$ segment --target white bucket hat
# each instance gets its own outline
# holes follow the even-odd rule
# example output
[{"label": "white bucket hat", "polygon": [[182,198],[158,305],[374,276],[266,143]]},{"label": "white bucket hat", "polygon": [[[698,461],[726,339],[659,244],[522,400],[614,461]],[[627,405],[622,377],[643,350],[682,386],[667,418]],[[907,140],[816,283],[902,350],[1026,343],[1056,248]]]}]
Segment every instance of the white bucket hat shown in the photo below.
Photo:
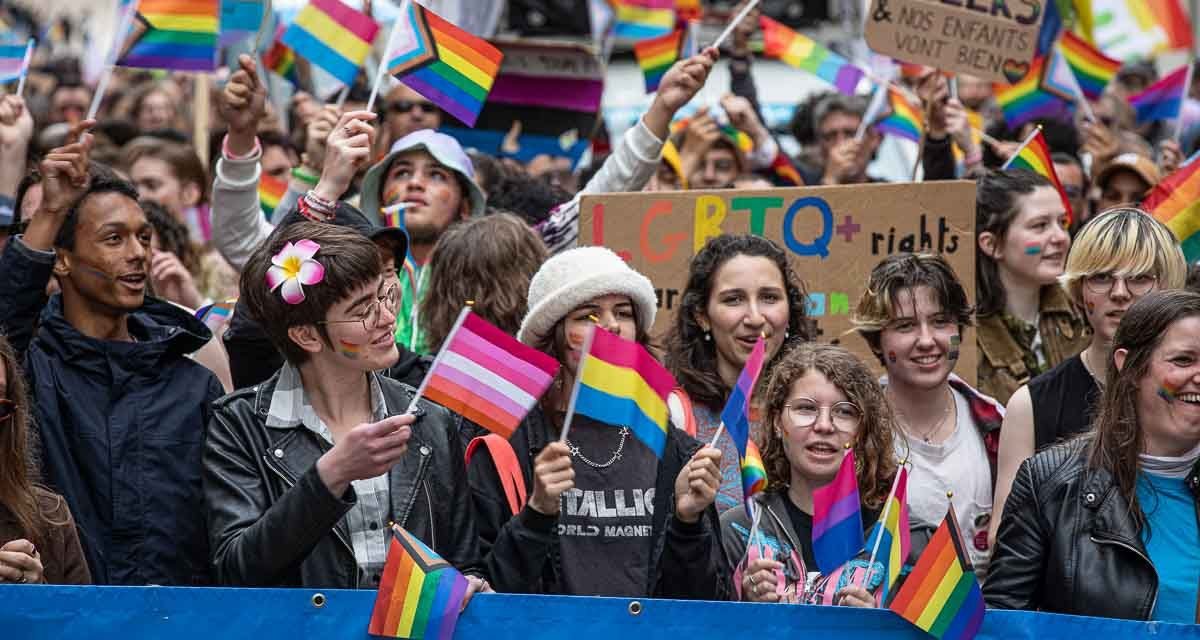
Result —
[{"label": "white bucket hat", "polygon": [[633,302],[640,327],[647,332],[653,324],[657,309],[657,296],[650,280],[627,265],[616,253],[605,247],[591,246],[568,250],[553,256],[543,264],[531,280],[528,297],[529,308],[518,332],[518,339],[524,343],[532,345],[550,332],[556,323],[577,307],[600,296],[615,294],[627,295]]}]

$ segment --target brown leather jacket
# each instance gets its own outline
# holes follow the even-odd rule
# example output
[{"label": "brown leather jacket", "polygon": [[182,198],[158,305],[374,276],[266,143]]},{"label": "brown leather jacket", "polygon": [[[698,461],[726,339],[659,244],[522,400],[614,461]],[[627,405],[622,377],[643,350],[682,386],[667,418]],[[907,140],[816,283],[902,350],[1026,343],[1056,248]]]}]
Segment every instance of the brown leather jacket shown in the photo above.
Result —
[{"label": "brown leather jacket", "polygon": [[[39,508],[47,524],[42,541],[36,544],[43,564],[43,582],[50,584],[87,585],[93,582],[83,554],[75,524],[66,502],[61,496],[42,489],[35,489]],[[15,539],[30,539],[20,528],[14,516],[5,508],[0,505],[0,546]]]},{"label": "brown leather jacket", "polygon": [[[977,338],[979,357],[977,382],[979,391],[1005,404],[1016,390],[1042,371],[1034,371],[1026,364],[1033,353],[1012,335],[1000,313],[977,318]],[[1082,351],[1090,341],[1090,330],[1073,308],[1065,292],[1058,286],[1048,286],[1043,289],[1040,304],[1039,327],[1047,370]]]}]

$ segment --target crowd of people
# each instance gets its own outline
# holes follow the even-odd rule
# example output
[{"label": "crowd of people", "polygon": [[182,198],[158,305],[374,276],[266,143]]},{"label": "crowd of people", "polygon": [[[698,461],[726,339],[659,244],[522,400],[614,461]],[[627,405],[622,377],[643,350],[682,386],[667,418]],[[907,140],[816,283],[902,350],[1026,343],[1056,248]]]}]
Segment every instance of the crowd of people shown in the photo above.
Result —
[{"label": "crowd of people", "polygon": [[[905,78],[927,113],[921,161],[925,181],[966,177],[977,182],[975,299],[945,257],[927,253],[894,253],[875,265],[851,309],[856,332],[877,362],[817,340],[808,310],[805,279],[783,247],[759,235],[722,234],[697,250],[664,335],[652,332],[661,310],[655,284],[607,247],[578,245],[583,194],[688,189],[756,189],[787,184],[781,161],[807,185],[866,184],[880,134],[858,135],[866,102],[830,91],[798,104],[791,129],[803,152],[789,158],[759,114],[749,46],[758,22],[753,11],[723,53],[711,47],[670,67],[644,115],[587,168],[567,174],[469,150],[437,128],[451,116],[400,83],[370,111],[354,92],[340,109],[298,92],[286,113],[275,113],[255,59],[243,55],[219,90],[206,167],[184,113],[192,84],[182,78],[116,74],[96,121],[83,118],[92,93],[58,60],[57,80],[0,103],[0,583],[379,588],[392,524],[402,526],[468,577],[468,593],[505,592],[883,606],[883,572],[867,551],[832,573],[816,570],[813,491],[830,484],[851,448],[865,530],[876,524],[900,468],[906,468],[913,563],[951,507],[989,607],[1192,623],[1200,590],[1200,301],[1178,242],[1167,227],[1137,207],[1144,193],[1191,154],[1160,129],[1134,128],[1127,96],[1153,79],[1153,66],[1129,65],[1095,106],[1095,121],[1043,123],[1073,220],[1051,181],[1027,170],[998,168],[1028,131],[1006,129],[987,83],[959,76],[953,98],[945,75],[929,68]],[[478,315],[561,365],[550,387],[507,441],[416,393],[466,303]],[[561,439],[585,341],[593,325],[648,348],[674,376],[669,431],[661,458],[624,427],[577,415]],[[751,436],[761,450],[769,487],[755,497],[757,524],[744,509],[738,450],[719,415],[759,339],[767,361],[752,400]],[[719,104],[731,127],[705,108],[679,121],[721,55],[730,57],[731,88]],[[264,213],[259,183],[269,178],[288,184],[274,211]],[[965,339],[978,348],[977,372],[958,367]],[[972,111],[993,135],[982,145],[972,133]]]}]

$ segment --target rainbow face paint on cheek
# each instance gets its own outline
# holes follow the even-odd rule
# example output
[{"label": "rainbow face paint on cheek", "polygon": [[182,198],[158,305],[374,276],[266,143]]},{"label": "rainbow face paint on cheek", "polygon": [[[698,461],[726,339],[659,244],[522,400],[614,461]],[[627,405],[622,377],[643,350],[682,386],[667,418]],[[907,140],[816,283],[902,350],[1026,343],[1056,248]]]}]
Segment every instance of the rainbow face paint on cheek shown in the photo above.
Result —
[{"label": "rainbow face paint on cheek", "polygon": [[959,359],[960,353],[961,336],[956,334],[950,338],[950,347],[947,356],[950,361],[955,361]]},{"label": "rainbow face paint on cheek", "polygon": [[1042,254],[1042,245],[1039,243],[1029,243],[1025,245],[1024,250],[1025,254],[1030,256]]},{"label": "rainbow face paint on cheek", "polygon": [[897,361],[897,357],[895,352],[893,351],[889,351],[887,355],[889,363],[896,363]]},{"label": "rainbow face paint on cheek", "polygon": [[1088,315],[1094,315],[1095,311],[1095,303],[1089,301],[1085,304]]},{"label": "rainbow face paint on cheek", "polygon": [[357,360],[361,355],[363,345],[349,342],[339,339],[338,342],[338,350],[340,354],[349,359]]},{"label": "rainbow face paint on cheek", "polygon": [[1177,388],[1173,388],[1168,383],[1164,382],[1157,392],[1158,396],[1168,403],[1173,403],[1175,399],[1175,395],[1178,390]]}]

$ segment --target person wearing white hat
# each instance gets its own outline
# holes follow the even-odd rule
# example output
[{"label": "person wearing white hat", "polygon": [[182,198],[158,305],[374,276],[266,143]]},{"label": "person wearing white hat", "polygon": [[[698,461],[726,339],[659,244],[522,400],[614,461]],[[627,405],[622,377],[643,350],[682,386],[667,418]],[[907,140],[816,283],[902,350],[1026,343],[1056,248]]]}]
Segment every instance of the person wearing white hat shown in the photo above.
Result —
[{"label": "person wearing white hat", "polygon": [[[661,460],[625,427],[616,428],[575,414],[567,441],[558,441],[585,335],[592,324],[645,346],[658,303],[652,283],[606,247],[583,247],[562,252],[548,260],[534,276],[529,287],[529,310],[518,333],[519,339],[555,357],[562,365],[558,380],[508,441],[493,442],[470,458],[468,469],[485,560],[496,591],[531,593],[724,600],[728,598],[729,582],[719,540],[719,521],[713,504],[720,479],[720,451],[703,446],[679,429],[670,429]],[[506,491],[515,481],[522,491],[532,481],[528,499],[509,500]]]}]

